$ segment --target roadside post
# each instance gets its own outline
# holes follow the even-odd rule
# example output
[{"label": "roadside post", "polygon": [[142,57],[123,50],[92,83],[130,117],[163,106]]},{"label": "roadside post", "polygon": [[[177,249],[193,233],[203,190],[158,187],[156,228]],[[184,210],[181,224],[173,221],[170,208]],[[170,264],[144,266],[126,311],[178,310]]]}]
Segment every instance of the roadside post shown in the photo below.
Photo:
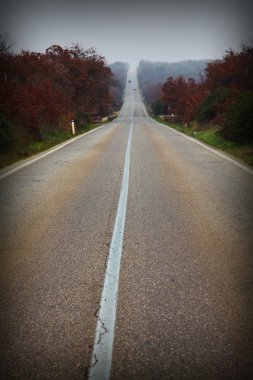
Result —
[{"label": "roadside post", "polygon": [[72,127],[72,134],[75,135],[75,124],[73,118],[71,123]]}]

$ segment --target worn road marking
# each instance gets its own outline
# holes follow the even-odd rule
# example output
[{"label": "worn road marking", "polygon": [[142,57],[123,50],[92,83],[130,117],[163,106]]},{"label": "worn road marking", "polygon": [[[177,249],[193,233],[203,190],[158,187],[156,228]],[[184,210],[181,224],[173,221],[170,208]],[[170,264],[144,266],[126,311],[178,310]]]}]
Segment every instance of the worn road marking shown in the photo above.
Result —
[{"label": "worn road marking", "polygon": [[114,336],[116,313],[116,308],[118,289],[120,267],[124,230],[128,191],[130,160],[130,156],[132,133],[133,123],[131,123],[125,158],[124,171],[120,196],[113,234],[107,261],[107,266],[100,306],[93,349],[92,360],[89,375],[89,379],[102,380],[108,380],[110,377]]}]

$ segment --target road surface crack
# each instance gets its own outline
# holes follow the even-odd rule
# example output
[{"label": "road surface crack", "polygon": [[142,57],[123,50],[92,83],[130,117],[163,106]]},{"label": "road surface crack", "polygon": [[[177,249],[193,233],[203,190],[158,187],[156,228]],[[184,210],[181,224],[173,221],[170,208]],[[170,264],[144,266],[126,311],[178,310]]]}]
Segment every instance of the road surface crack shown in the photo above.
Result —
[{"label": "road surface crack", "polygon": [[[99,316],[99,313],[101,306],[100,304],[99,306],[93,315],[97,318],[101,325],[101,330],[102,330],[99,334],[98,341],[94,344],[98,345],[100,344],[102,340],[104,335],[110,331],[106,328],[106,327],[104,322],[103,322]],[[89,375],[90,370],[93,366],[94,368],[98,362],[98,359],[96,354],[93,350],[93,352],[91,356],[91,363],[87,368],[86,366],[85,376],[85,380]],[[92,349],[92,346],[90,346],[90,349]]]},{"label": "road surface crack", "polygon": [[97,363],[98,362],[97,355],[94,353],[92,356],[92,362],[94,359],[94,363],[91,363],[90,368],[94,367]]},{"label": "road surface crack", "polygon": [[106,333],[109,333],[109,331],[106,327],[104,322],[103,322],[99,316],[98,315],[98,319],[101,324],[101,328],[104,330],[99,333],[99,338],[97,344],[98,346],[101,342],[103,337]]}]

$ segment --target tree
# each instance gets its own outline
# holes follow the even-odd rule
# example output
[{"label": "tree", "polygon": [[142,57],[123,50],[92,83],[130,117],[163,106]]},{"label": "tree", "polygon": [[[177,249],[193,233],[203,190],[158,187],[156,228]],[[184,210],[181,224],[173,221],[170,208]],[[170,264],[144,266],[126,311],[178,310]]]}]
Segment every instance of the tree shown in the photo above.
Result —
[{"label": "tree", "polygon": [[13,47],[15,43],[11,38],[9,34],[0,34],[0,56],[4,55],[8,55],[12,54],[11,48]]},{"label": "tree", "polygon": [[47,49],[44,54],[22,50],[19,54],[8,54],[8,45],[3,43],[2,54],[0,54],[0,112],[15,129],[20,128],[36,140],[41,139],[42,135],[56,129],[69,128],[71,118],[75,119],[77,127],[86,123],[92,113],[100,111],[106,113],[111,103],[109,89],[112,79],[112,72],[105,62],[104,57],[100,56],[93,47],[85,50],[78,44],[73,44],[70,48],[53,45]]},{"label": "tree", "polygon": [[182,121],[186,122],[190,122],[194,117],[197,109],[199,105],[203,98],[205,91],[204,85],[196,82],[193,78],[188,78],[187,80],[181,76],[175,78],[169,77],[165,83],[162,88],[162,98],[164,102],[168,105],[171,114],[177,115]]},{"label": "tree", "polygon": [[227,50],[222,60],[217,60],[208,64],[206,70],[206,76],[207,84],[210,90],[212,90],[218,87],[223,87],[237,89],[253,89],[253,48],[251,47],[243,46],[242,51],[238,53],[231,49]]},{"label": "tree", "polygon": [[220,134],[224,137],[232,141],[240,143],[240,144],[253,142],[253,91],[244,90],[239,94],[237,99],[228,106],[225,113],[223,115],[223,124],[220,130]]},{"label": "tree", "polygon": [[158,100],[153,103],[152,104],[151,106],[153,111],[155,115],[156,116],[161,115],[163,114],[164,106],[161,100],[158,99]]}]

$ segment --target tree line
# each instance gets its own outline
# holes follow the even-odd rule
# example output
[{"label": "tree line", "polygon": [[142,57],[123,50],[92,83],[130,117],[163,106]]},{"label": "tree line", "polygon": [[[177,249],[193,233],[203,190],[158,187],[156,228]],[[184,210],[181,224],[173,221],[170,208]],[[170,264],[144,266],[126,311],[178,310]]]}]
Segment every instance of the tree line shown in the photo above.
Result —
[{"label": "tree line", "polygon": [[140,60],[138,68],[138,76],[140,81],[142,85],[157,83],[164,83],[169,76],[175,78],[180,75],[182,75],[185,77],[190,77],[198,80],[201,75],[204,74],[204,70],[207,64],[211,60],[188,60],[176,62],[153,62],[144,60]]},{"label": "tree line", "polygon": [[166,114],[173,115],[180,122],[186,125],[195,121],[201,126],[210,125],[217,126],[217,132],[223,137],[229,140],[240,143],[253,142],[253,48],[248,46],[243,46],[240,52],[236,52],[231,49],[227,51],[222,59],[208,62],[204,70],[204,75],[202,74],[198,80],[192,77],[188,78],[182,75],[176,77],[168,76],[167,80],[162,84],[153,84],[147,88],[143,84],[143,77],[140,83],[147,101],[155,114]]},{"label": "tree line", "polygon": [[109,66],[114,76],[117,85],[111,86],[110,89],[110,93],[112,97],[112,108],[118,110],[121,108],[122,104],[124,91],[126,84],[127,77],[127,73],[129,69],[129,63],[119,62],[118,61],[111,64]]},{"label": "tree line", "polygon": [[117,77],[106,63],[105,58],[98,54],[94,48],[84,49],[78,44],[74,44],[70,47],[62,47],[58,45],[51,46],[43,53],[32,52],[24,50],[17,54],[10,51],[10,47],[2,35],[0,39],[0,148],[2,152],[14,149],[14,146],[28,140],[38,141],[42,139],[44,134],[56,131],[69,131],[73,118],[77,129],[90,122],[92,115],[108,116],[117,107],[121,107],[122,89],[126,80],[128,66],[124,63],[115,64],[115,68],[121,67],[121,78]]}]

